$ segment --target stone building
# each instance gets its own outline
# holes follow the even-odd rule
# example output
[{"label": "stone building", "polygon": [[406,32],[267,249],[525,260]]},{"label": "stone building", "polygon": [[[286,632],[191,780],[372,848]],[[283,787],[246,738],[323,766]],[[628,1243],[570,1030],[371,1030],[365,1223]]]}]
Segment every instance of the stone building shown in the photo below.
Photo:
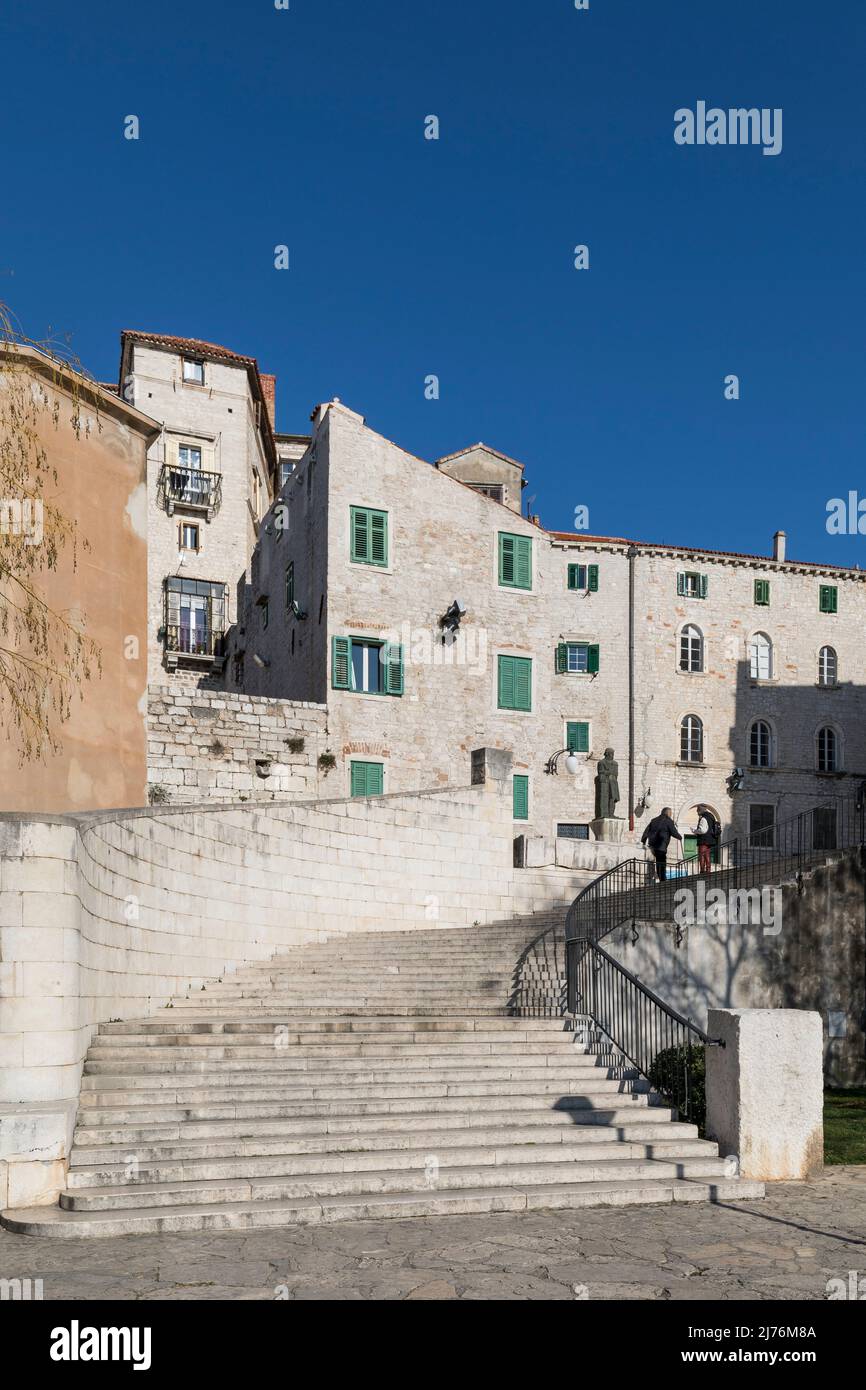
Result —
[{"label": "stone building", "polygon": [[262,517],[280,483],[280,459],[297,455],[297,443],[290,435],[278,453],[273,427],[275,379],[259,371],[255,359],[200,340],[126,330],[121,337],[119,394],[157,421],[161,428],[148,453],[148,665],[150,685],[163,685],[169,678],[181,683],[224,682],[226,632],[236,620],[238,585],[242,589]]},{"label": "stone building", "polygon": [[[462,782],[470,748],[489,745],[514,751],[514,831],[544,838],[565,864],[593,834],[631,841],[662,806],[670,805],[685,835],[695,825],[698,801],[712,806],[726,833],[757,832],[775,818],[855,793],[866,771],[866,734],[862,717],[866,662],[860,637],[866,618],[866,575],[857,570],[790,560],[780,531],[767,557],[545,530],[521,514],[522,465],[480,444],[428,466],[367,427],[361,416],[334,401],[316,410],[311,443],[292,469],[260,529],[243,620],[232,638],[235,661],[248,693],[327,705],[335,794],[401,792]],[[610,746],[618,764],[618,825],[594,826],[596,764]],[[571,776],[558,752],[575,750],[579,771]]]}]

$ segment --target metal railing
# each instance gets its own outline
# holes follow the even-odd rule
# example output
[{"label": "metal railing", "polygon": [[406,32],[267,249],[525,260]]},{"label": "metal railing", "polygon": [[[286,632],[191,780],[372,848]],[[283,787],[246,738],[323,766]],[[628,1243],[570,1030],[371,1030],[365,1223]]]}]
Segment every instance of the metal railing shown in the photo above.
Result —
[{"label": "metal railing", "polygon": [[221,493],[222,475],[216,472],[166,465],[161,468],[158,482],[160,501],[171,515],[176,505],[207,511],[209,515],[216,514],[221,504]]},{"label": "metal railing", "polygon": [[710,874],[701,870],[697,855],[668,865],[666,880],[658,881],[653,859],[629,859],[599,877],[578,895],[567,912],[564,939],[551,927],[526,948],[517,967],[513,1004],[516,1013],[589,1016],[618,1050],[688,1119],[701,1123],[703,1108],[703,1049],[722,1044],[667,1004],[599,945],[600,940],[625,922],[674,921],[675,894],[696,880],[711,881],[713,888],[748,890],[796,877],[834,853],[866,844],[866,794],[855,799],[830,798],[820,805],[755,830],[730,836],[713,849]]},{"label": "metal railing", "polygon": [[581,942],[568,982],[574,991],[574,1012],[590,1016],[594,1022],[611,1040],[618,1051],[640,1071],[686,1120],[702,1124],[704,1116],[703,1074],[703,1048],[723,1045],[671,1008],[646,986],[594,942]]},{"label": "metal railing", "polygon": [[225,633],[221,630],[202,629],[191,625],[166,625],[165,632],[166,651],[183,655],[212,658],[223,656]]}]

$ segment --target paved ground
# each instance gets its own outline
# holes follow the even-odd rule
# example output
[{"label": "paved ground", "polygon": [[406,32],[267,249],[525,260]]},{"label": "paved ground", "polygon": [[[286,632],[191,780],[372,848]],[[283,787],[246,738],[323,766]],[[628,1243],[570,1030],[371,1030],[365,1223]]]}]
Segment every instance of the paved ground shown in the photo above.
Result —
[{"label": "paved ground", "polygon": [[849,1280],[849,1271],[857,1271],[866,1290],[866,1168],[833,1167],[816,1183],[773,1186],[764,1202],[725,1206],[695,1205],[351,1223],[244,1234],[125,1237],[87,1242],[21,1237],[0,1230],[0,1278],[42,1278],[44,1299],[219,1300],[587,1299],[761,1300],[826,1299],[828,1279]]}]

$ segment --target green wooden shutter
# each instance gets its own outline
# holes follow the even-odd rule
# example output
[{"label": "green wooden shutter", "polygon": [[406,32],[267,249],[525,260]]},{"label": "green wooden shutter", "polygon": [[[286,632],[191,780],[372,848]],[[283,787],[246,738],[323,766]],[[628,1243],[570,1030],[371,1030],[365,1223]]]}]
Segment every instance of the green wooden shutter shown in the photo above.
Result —
[{"label": "green wooden shutter", "polygon": [[756,579],[754,585],[754,601],[756,605],[768,606],[770,602],[770,583],[768,580]]},{"label": "green wooden shutter", "polygon": [[569,721],[566,726],[567,730],[566,745],[569,751],[576,752],[589,752],[589,726],[587,722],[577,721],[573,722]]},{"label": "green wooden shutter", "polygon": [[820,587],[820,593],[819,604],[821,612],[832,613],[837,613],[837,590],[835,586],[829,586],[825,585]]},{"label": "green wooden shutter", "polygon": [[517,542],[517,560],[515,586],[525,589],[531,589],[532,571],[532,539],[528,537],[518,537]]},{"label": "green wooden shutter", "polygon": [[515,774],[513,778],[513,820],[528,820],[528,809],[529,779],[527,775]]},{"label": "green wooden shutter", "polygon": [[581,566],[574,564],[568,564],[568,576],[567,585],[570,590],[577,590],[581,587],[579,574]]},{"label": "green wooden shutter", "polygon": [[531,711],[531,659],[516,658],[515,693],[515,708],[522,711]]},{"label": "green wooden shutter", "polygon": [[369,512],[370,544],[370,557],[371,563],[382,566],[386,566],[388,561],[388,534],[387,513],[377,511]]},{"label": "green wooden shutter", "polygon": [[594,564],[588,566],[588,590],[591,592],[597,592],[599,587],[599,566]]},{"label": "green wooden shutter", "polygon": [[351,672],[351,638],[334,636],[332,640],[332,687],[336,689],[349,689]]},{"label": "green wooden shutter", "polygon": [[506,533],[499,533],[499,582],[503,585],[513,585],[515,581],[515,537]]},{"label": "green wooden shutter", "polygon": [[380,795],[383,793],[383,776],[384,768],[382,764],[374,763],[367,763],[367,796]]},{"label": "green wooden shutter", "polygon": [[568,644],[564,643],[559,643],[556,648],[555,659],[555,669],[556,673],[563,673],[567,672],[568,662]]},{"label": "green wooden shutter", "polygon": [[707,597],[708,589],[708,576],[703,574],[699,576],[699,596],[703,599]]},{"label": "green wooden shutter", "polygon": [[368,514],[364,508],[351,507],[351,560],[357,562],[367,562],[369,555]]},{"label": "green wooden shutter", "polygon": [[685,596],[686,590],[686,576],[684,572],[677,572],[677,594],[680,596]]},{"label": "green wooden shutter", "polygon": [[588,673],[597,673],[599,670],[599,645],[589,645],[587,649],[588,653],[587,667]]},{"label": "green wooden shutter", "polygon": [[391,643],[385,643],[382,652],[382,660],[384,664],[385,678],[385,693],[392,695],[402,695],[404,691],[404,681],[403,648],[401,644]]},{"label": "green wooden shutter", "polygon": [[350,767],[350,789],[352,797],[365,797],[383,794],[383,764],[352,760]]},{"label": "green wooden shutter", "polygon": [[498,659],[498,707],[508,709],[513,707],[514,693],[514,682],[513,659],[506,656],[500,655]]}]

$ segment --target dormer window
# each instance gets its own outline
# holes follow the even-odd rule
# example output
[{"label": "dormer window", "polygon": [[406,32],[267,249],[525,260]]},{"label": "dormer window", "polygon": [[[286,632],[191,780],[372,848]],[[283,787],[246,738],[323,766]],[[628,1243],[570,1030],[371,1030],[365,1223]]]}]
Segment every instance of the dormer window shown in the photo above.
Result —
[{"label": "dormer window", "polygon": [[193,359],[183,358],[183,382],[191,384],[204,385],[204,363]]}]

